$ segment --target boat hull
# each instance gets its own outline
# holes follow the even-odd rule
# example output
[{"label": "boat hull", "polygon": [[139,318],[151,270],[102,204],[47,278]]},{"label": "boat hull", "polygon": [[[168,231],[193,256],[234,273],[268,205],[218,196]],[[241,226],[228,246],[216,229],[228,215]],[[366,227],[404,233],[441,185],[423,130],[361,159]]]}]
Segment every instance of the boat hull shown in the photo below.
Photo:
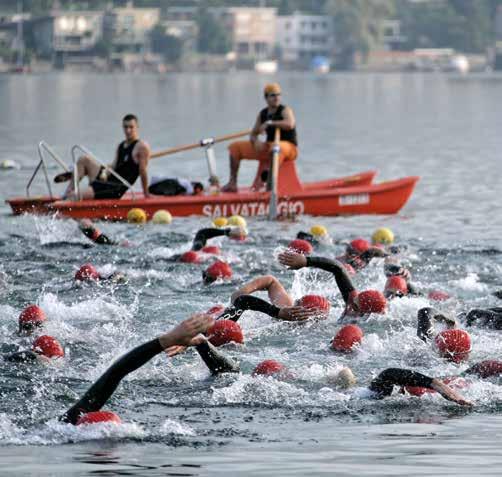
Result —
[{"label": "boat hull", "polygon": [[[140,196],[133,200],[131,196],[126,196],[119,200],[89,200],[77,202],[63,201],[44,198],[36,200],[21,198],[7,201],[11,206],[14,214],[27,213],[54,213],[77,219],[85,218],[109,220],[125,220],[130,209],[136,207],[143,208],[150,219],[157,210],[168,209],[173,216],[184,216],[199,215],[211,217],[236,215],[249,216],[264,216],[268,215],[269,192],[249,192],[225,193],[215,195],[160,197],[158,196],[146,199]],[[378,184],[367,184],[348,187],[320,188],[306,186],[303,190],[287,195],[279,195],[278,213],[284,216],[301,215],[305,214],[323,216],[374,214],[395,214],[403,207],[409,198],[419,178],[414,176]]]}]

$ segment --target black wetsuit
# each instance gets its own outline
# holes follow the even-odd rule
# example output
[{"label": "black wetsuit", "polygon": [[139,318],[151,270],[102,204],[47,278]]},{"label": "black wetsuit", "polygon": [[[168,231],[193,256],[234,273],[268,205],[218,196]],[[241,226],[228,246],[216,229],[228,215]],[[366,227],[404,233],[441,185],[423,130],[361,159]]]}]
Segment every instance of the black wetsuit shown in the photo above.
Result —
[{"label": "black wetsuit", "polygon": [[[76,424],[81,415],[86,413],[100,410],[112,395],[120,383],[122,379],[130,373],[138,369],[149,361],[154,357],[164,351],[158,339],[154,339],[137,347],[130,351],[114,363],[88,390],[80,400],[60,417],[60,421]],[[222,355],[209,343],[204,343],[196,347],[203,360],[213,374],[217,374],[223,372],[238,371],[238,366],[230,360]]]},{"label": "black wetsuit", "polygon": [[502,330],[502,307],[492,307],[494,308],[480,309],[474,309],[465,314],[462,314],[461,317],[465,317],[466,326],[478,326],[487,328],[491,329]]},{"label": "black wetsuit", "polygon": [[101,245],[117,245],[117,242],[114,241],[107,236],[105,234],[101,233],[95,238],[94,237],[96,229],[93,227],[82,227],[81,230],[85,236],[91,240],[95,243]]},{"label": "black wetsuit", "polygon": [[355,271],[359,271],[367,267],[373,258],[380,258],[385,257],[389,254],[377,247],[371,247],[366,251],[354,256],[352,255],[340,257],[340,261],[341,261],[351,266]]},{"label": "black wetsuit", "polygon": [[[133,149],[140,140],[136,140],[128,144],[125,140],[118,146],[117,153],[117,162],[113,170],[130,184],[133,185],[139,176],[139,164],[133,160]],[[94,180],[90,185],[94,192],[94,199],[116,199],[121,197],[129,189],[111,173],[106,181],[102,181],[98,179]]]},{"label": "black wetsuit", "polygon": [[371,391],[375,393],[377,398],[381,399],[391,395],[395,386],[406,387],[406,386],[415,387],[422,387],[432,389],[433,378],[427,376],[415,371],[397,368],[388,368],[382,372],[370,383],[369,388]]},{"label": "black wetsuit", "polygon": [[280,308],[260,298],[250,295],[242,295],[236,298],[232,306],[226,309],[216,318],[217,320],[226,319],[237,322],[242,315],[244,311],[249,310],[258,311],[274,318],[278,318],[279,314]]},{"label": "black wetsuit", "polygon": [[426,307],[419,310],[417,314],[417,336],[422,340],[426,342],[427,340],[432,339],[435,335],[434,326],[434,322],[442,322],[453,328],[456,324],[455,320],[441,313],[437,310],[431,307]]},{"label": "black wetsuit", "polygon": [[209,239],[220,236],[229,236],[231,229],[229,228],[220,229],[218,228],[205,228],[201,229],[197,232],[193,241],[191,250],[198,251],[202,249],[206,244]]},{"label": "black wetsuit", "polygon": [[33,351],[29,350],[24,350],[26,351],[22,351],[6,354],[2,356],[5,361],[14,362],[22,362],[24,363],[37,361],[39,355]]}]

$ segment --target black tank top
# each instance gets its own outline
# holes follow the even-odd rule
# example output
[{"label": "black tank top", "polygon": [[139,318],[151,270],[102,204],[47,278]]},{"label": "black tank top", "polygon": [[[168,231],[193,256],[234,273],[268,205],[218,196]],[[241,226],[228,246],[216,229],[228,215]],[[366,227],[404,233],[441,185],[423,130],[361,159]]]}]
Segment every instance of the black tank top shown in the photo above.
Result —
[{"label": "black tank top", "polygon": [[[137,140],[127,145],[125,140],[118,147],[117,154],[118,158],[116,166],[114,170],[118,174],[131,184],[134,184],[139,175],[139,164],[133,160],[133,152],[135,145],[140,141]],[[114,182],[120,182],[114,175],[110,175],[108,180]]]},{"label": "black tank top", "polygon": [[[268,108],[264,108],[260,113],[260,120],[262,124],[268,120],[284,120],[283,113],[285,106],[280,104],[276,112],[272,114],[269,113]],[[281,130],[281,140],[290,142],[297,146],[297,135],[296,128],[289,130]],[[274,142],[275,128],[276,127],[270,126],[266,129],[267,138],[267,142]]]}]

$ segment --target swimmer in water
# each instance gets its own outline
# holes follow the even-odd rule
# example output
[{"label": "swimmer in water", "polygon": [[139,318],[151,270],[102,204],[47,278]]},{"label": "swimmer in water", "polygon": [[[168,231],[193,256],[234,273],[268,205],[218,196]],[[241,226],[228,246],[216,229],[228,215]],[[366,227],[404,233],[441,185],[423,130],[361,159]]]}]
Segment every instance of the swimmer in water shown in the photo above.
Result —
[{"label": "swimmer in water", "polygon": [[[467,312],[460,313],[456,318],[465,323],[465,325],[469,327],[474,326],[497,330],[502,330],[502,307],[490,307],[492,308],[480,309],[473,309]],[[428,309],[428,314],[430,314],[433,320],[441,319],[444,315],[438,311],[432,308],[425,308],[419,311],[419,316],[422,311],[423,315]],[[455,322],[456,321],[452,318],[447,317],[448,320]]]},{"label": "swimmer in water", "polygon": [[345,254],[336,258],[340,262],[349,265],[356,272],[361,270],[367,267],[373,258],[384,258],[388,256],[388,252],[377,246],[373,246],[367,241],[361,238],[350,241],[346,248]]},{"label": "swimmer in water", "polygon": [[43,327],[47,321],[47,317],[43,310],[39,306],[35,305],[29,305],[22,311],[18,319],[18,334],[21,335],[28,336],[39,330],[43,328]]},{"label": "swimmer in water", "polygon": [[[330,306],[329,301],[323,297],[315,295],[307,295],[296,301],[288,294],[284,287],[278,279],[271,275],[265,275],[257,278],[249,282],[232,294],[231,299],[232,306],[224,310],[218,319],[230,319],[236,322],[245,310],[252,310],[261,312],[275,318],[286,321],[303,321],[310,318],[319,317],[326,318],[329,312]],[[251,295],[257,291],[266,291],[271,303]]]},{"label": "swimmer in water", "polygon": [[88,238],[95,243],[99,245],[120,245],[120,243],[113,240],[103,233],[93,224],[91,220],[87,219],[84,219],[79,222],[79,227],[83,234]]},{"label": "swimmer in water", "polygon": [[99,273],[95,267],[91,264],[88,263],[83,265],[79,269],[75,274],[74,279],[77,282],[103,282],[117,284],[122,284],[127,283],[128,280],[126,275],[122,272],[118,271],[113,272],[110,276],[104,276]]},{"label": "swimmer in water", "polygon": [[418,296],[423,295],[411,281],[411,274],[409,270],[403,266],[401,264],[395,257],[386,257],[384,264],[384,273],[387,278],[387,280],[384,291],[384,294],[387,299],[404,296]]},{"label": "swimmer in water", "polygon": [[175,327],[171,331],[141,345],[130,351],[116,361],[88,390],[83,397],[60,417],[61,421],[76,425],[85,414],[99,411],[113,394],[123,378],[144,365],[154,357],[172,347],[179,346],[195,346],[202,358],[213,374],[236,370],[236,365],[222,355],[200,334],[206,332],[214,322],[213,318],[207,314],[196,314]]},{"label": "swimmer in water", "polygon": [[60,343],[53,337],[47,335],[43,335],[35,339],[30,350],[25,350],[3,355],[3,360],[11,362],[29,363],[38,362],[43,362],[45,363],[50,362],[55,358],[61,358],[65,355],[64,350]]},{"label": "swimmer in water", "polygon": [[170,258],[176,261],[181,261],[187,263],[201,263],[205,259],[204,254],[220,255],[221,251],[218,246],[207,246],[207,241],[214,237],[226,236],[232,239],[240,240],[246,237],[248,233],[246,229],[242,227],[227,227],[225,228],[206,228],[198,230],[193,240],[191,249],[185,253],[176,255]]},{"label": "swimmer in water", "polygon": [[345,319],[355,319],[363,317],[372,313],[385,313],[387,301],[382,293],[376,290],[357,291],[343,264],[339,261],[321,257],[309,257],[289,251],[285,251],[279,255],[278,259],[281,264],[295,270],[306,267],[318,268],[329,272],[333,274],[336,282],[346,306],[340,321],[345,321]]}]

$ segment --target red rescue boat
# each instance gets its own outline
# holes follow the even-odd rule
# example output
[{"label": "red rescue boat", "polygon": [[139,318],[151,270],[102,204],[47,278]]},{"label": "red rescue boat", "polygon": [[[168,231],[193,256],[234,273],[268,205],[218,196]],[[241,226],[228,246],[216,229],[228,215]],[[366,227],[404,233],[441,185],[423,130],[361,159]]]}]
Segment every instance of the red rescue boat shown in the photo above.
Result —
[{"label": "red rescue boat", "polygon": [[[370,171],[346,177],[302,184],[299,180],[294,162],[286,162],[280,169],[278,177],[278,215],[288,216],[304,214],[326,216],[370,214],[395,214],[404,206],[412,193],[419,177],[410,177],[378,184],[371,184],[376,172]],[[130,209],[136,207],[142,208],[150,218],[157,210],[166,209],[174,216],[202,215],[207,216],[228,216],[232,215],[253,216],[267,216],[271,192],[256,192],[244,187],[237,192],[190,196],[154,196],[146,199],[140,194],[133,195],[129,193],[120,199],[102,200],[65,201],[47,197],[24,197],[7,200],[14,214],[30,213],[43,214],[57,213],[63,216],[80,219],[85,218],[111,220],[125,220]]]}]

